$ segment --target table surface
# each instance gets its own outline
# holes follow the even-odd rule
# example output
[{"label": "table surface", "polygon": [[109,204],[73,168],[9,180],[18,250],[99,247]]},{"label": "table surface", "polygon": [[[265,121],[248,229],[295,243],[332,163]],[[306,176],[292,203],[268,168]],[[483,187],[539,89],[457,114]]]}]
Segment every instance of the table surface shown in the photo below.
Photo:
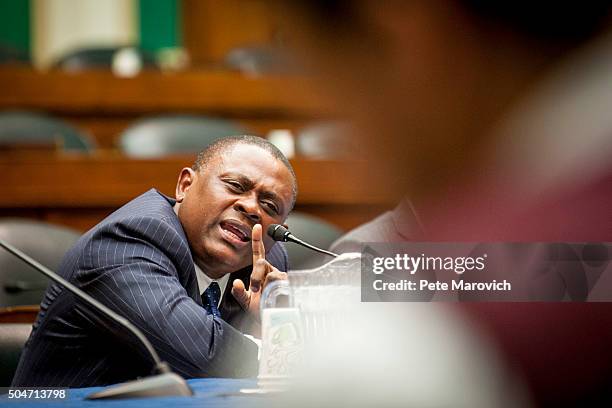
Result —
[{"label": "table surface", "polygon": [[239,394],[240,389],[251,389],[256,387],[256,379],[226,379],[211,378],[207,379],[192,379],[187,381],[195,393],[193,397],[164,397],[140,399],[106,400],[89,401],[84,399],[88,395],[105,387],[97,387],[74,389],[68,390],[68,397],[63,400],[9,400],[6,395],[0,396],[0,406],[14,406],[22,408],[31,407],[90,407],[163,408],[204,407],[208,408],[221,407],[257,407],[266,405],[267,397],[259,395]]}]

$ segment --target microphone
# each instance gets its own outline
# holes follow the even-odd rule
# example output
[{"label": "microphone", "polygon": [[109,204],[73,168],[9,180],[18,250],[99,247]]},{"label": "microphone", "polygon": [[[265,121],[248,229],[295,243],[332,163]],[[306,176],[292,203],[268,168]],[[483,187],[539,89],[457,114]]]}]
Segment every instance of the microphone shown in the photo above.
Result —
[{"label": "microphone", "polygon": [[293,235],[288,229],[281,225],[277,224],[271,224],[267,230],[267,234],[276,241],[287,242],[292,242],[302,246],[320,253],[334,257],[338,257],[338,254],[319,248],[306,242],[301,240]]},{"label": "microphone", "polygon": [[107,399],[136,398],[164,396],[192,396],[193,392],[184,379],[173,372],[167,363],[162,361],[151,344],[140,330],[126,319],[46,267],[36,261],[18,249],[0,239],[0,246],[55,282],[66,288],[76,296],[97,311],[102,313],[112,320],[125,328],[138,339],[154,362],[156,375],[111,386],[98,392],[88,395],[85,399]]}]

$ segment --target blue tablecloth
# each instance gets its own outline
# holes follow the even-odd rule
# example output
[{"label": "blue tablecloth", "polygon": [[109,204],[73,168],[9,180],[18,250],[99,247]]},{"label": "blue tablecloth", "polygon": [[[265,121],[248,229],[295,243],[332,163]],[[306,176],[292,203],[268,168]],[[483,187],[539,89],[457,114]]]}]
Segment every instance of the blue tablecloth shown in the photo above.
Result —
[{"label": "blue tablecloth", "polygon": [[256,407],[263,406],[266,402],[266,397],[260,396],[237,394],[242,388],[256,388],[256,379],[218,379],[193,379],[187,381],[196,395],[189,397],[167,397],[140,399],[106,400],[89,401],[84,399],[87,395],[104,387],[97,387],[74,389],[68,390],[68,397],[63,400],[9,400],[6,395],[0,396],[0,406],[14,406],[22,408],[31,407],[89,407],[94,408],[103,407],[114,408],[118,407],[127,408],[181,408],[185,407],[212,408],[217,407],[221,408],[234,407]]}]

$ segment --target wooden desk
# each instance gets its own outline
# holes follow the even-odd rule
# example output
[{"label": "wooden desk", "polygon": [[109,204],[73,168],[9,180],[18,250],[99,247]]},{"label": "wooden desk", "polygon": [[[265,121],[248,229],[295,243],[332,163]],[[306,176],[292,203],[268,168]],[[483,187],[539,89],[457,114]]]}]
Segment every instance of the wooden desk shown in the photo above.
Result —
[{"label": "wooden desk", "polygon": [[0,323],[34,323],[35,320],[40,309],[39,305],[26,305],[24,306],[20,306],[4,307],[0,308]]},{"label": "wooden desk", "polygon": [[[92,155],[77,155],[32,153],[0,155],[0,177],[2,188],[0,199],[0,216],[25,216],[62,224],[85,230],[94,225],[111,212],[136,196],[154,187],[169,195],[174,195],[175,185],[181,168],[192,165],[194,156],[180,156],[164,159],[134,160],[115,153],[103,151]],[[385,192],[381,184],[367,181],[372,175],[366,163],[296,159],[292,161],[298,179],[299,193],[296,209],[319,216],[343,228],[348,229],[368,220],[393,204],[395,198]]]}]

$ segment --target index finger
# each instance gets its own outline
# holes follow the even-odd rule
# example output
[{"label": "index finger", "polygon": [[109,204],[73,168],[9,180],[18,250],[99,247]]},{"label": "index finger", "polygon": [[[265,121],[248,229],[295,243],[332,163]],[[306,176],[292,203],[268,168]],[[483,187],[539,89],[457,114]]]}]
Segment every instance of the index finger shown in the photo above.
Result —
[{"label": "index finger", "polygon": [[262,238],[262,226],[259,224],[254,224],[252,231],[252,235],[251,239],[252,243],[253,261],[253,265],[255,265],[259,259],[265,259],[265,249]]}]

